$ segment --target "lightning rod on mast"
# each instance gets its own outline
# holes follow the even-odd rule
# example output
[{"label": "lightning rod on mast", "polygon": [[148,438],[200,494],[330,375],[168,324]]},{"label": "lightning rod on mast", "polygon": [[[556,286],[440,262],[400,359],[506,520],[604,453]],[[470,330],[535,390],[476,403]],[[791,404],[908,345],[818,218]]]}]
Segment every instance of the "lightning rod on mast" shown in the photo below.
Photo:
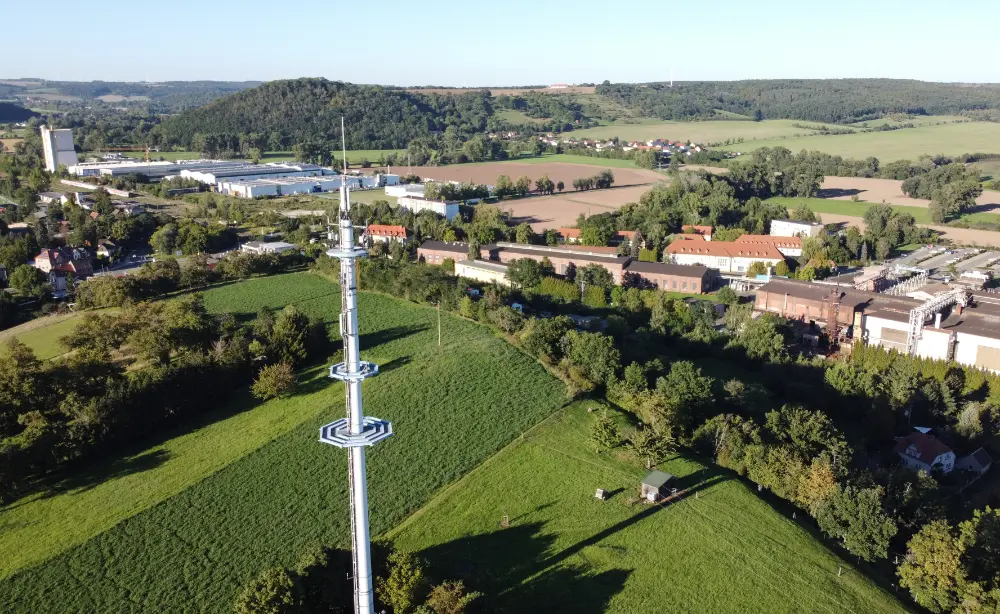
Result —
[{"label": "lightning rod on mast", "polygon": [[378,365],[360,360],[358,320],[356,259],[366,256],[367,252],[363,247],[355,245],[354,228],[349,215],[350,201],[346,173],[346,140],[343,135],[344,121],[342,117],[342,143],[344,151],[344,175],[340,186],[339,231],[338,246],[327,251],[327,255],[340,260],[341,309],[340,328],[343,341],[344,362],[330,366],[330,377],[345,382],[347,417],[324,425],[320,431],[320,441],[349,451],[348,473],[350,492],[350,510],[352,541],[355,614],[374,614],[374,588],[371,560],[365,448],[393,435],[391,422],[363,415],[361,382],[365,379],[378,374]]}]

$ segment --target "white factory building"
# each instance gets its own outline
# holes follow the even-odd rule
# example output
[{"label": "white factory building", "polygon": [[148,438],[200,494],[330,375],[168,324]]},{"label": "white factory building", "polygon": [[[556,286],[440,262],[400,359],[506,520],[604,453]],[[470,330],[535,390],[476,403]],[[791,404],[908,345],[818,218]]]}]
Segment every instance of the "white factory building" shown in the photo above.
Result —
[{"label": "white factory building", "polygon": [[323,175],[325,176],[298,176],[274,178],[252,179],[241,178],[220,180],[216,185],[218,191],[223,194],[245,198],[251,198],[334,191],[338,190],[345,181],[350,189],[373,189],[379,187],[386,176],[382,175],[366,176]]},{"label": "white factory building", "polygon": [[410,197],[423,198],[425,194],[425,186],[422,184],[406,184],[398,185],[394,184],[386,186],[385,191],[387,196],[397,197]]},{"label": "white factory building", "polygon": [[280,241],[270,242],[253,241],[245,243],[241,247],[241,251],[252,253],[261,254],[272,253],[279,254],[292,251],[299,249],[297,245]]},{"label": "white factory building", "polygon": [[60,165],[71,166],[79,163],[74,147],[72,129],[50,129],[44,125],[40,128],[46,171],[55,172]]},{"label": "white factory building", "polygon": [[277,179],[291,177],[314,177],[332,174],[332,170],[312,164],[269,163],[260,165],[247,164],[230,168],[216,169],[184,169],[179,172],[181,177],[216,186],[223,182],[251,181],[265,179]]},{"label": "white factory building", "polygon": [[771,221],[770,236],[791,237],[801,236],[806,238],[819,236],[823,231],[824,225],[820,223],[807,222],[798,220],[782,219],[776,219]]},{"label": "white factory building", "polygon": [[399,206],[416,214],[422,211],[428,210],[443,216],[450,221],[459,214],[459,209],[460,201],[436,201],[413,197],[401,197],[397,199]]}]

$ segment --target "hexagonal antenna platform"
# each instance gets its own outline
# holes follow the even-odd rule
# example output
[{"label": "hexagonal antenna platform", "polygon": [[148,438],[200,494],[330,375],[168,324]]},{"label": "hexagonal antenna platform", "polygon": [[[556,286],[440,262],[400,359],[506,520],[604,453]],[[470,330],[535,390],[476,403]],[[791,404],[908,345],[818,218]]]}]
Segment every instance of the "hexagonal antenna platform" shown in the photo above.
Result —
[{"label": "hexagonal antenna platform", "polygon": [[343,381],[359,381],[379,374],[379,365],[370,362],[360,361],[358,370],[353,372],[347,371],[347,363],[338,363],[330,367],[329,377],[335,379]]},{"label": "hexagonal antenna platform", "polygon": [[342,248],[338,247],[327,250],[326,255],[332,258],[344,259],[347,258],[360,258],[368,256],[368,252],[365,248],[358,247]]},{"label": "hexagonal antenna platform", "polygon": [[349,421],[345,418],[332,422],[321,427],[319,441],[341,448],[349,448],[370,446],[393,435],[391,422],[372,417],[364,417],[363,422],[362,432],[358,434],[350,434]]}]

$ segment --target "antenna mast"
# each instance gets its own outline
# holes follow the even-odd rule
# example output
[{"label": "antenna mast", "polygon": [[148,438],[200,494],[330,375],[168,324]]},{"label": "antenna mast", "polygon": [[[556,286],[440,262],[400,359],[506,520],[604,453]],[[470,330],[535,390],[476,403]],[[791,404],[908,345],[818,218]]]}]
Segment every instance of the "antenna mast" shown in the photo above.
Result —
[{"label": "antenna mast", "polygon": [[[327,251],[327,256],[340,259],[340,278],[342,309],[340,315],[340,328],[343,341],[344,362],[330,366],[330,377],[345,382],[347,417],[324,425],[320,431],[320,441],[349,451],[348,475],[349,479],[355,609],[356,614],[374,614],[374,592],[371,562],[365,448],[392,435],[392,425],[387,421],[363,415],[361,381],[378,373],[378,365],[360,360],[358,321],[356,259],[367,255],[367,251],[354,243],[354,229],[349,214],[350,209],[349,190],[345,176],[340,187],[339,232],[339,245]],[[344,148],[346,172],[346,145]]]}]

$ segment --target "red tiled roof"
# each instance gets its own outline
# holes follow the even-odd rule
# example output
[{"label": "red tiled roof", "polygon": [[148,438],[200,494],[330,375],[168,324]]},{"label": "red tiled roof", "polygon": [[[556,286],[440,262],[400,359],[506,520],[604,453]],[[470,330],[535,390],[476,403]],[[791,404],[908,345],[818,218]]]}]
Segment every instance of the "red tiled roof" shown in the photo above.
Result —
[{"label": "red tiled roof", "polygon": [[691,231],[695,234],[699,234],[705,236],[712,236],[713,226],[691,225],[682,225],[682,231],[685,232]]},{"label": "red tiled roof", "polygon": [[368,226],[368,233],[372,235],[406,238],[407,232],[406,228],[401,225],[390,225],[372,224]]},{"label": "red tiled roof", "polygon": [[908,456],[927,464],[931,464],[938,456],[952,452],[950,448],[934,436],[918,432],[914,432],[898,441],[894,449],[897,454]]},{"label": "red tiled roof", "polygon": [[667,248],[667,252],[673,254],[698,255],[706,255],[720,257],[760,258],[770,260],[780,260],[785,257],[774,247],[770,245],[739,244],[734,242],[722,242],[716,241],[706,242],[686,240],[672,242]]},{"label": "red tiled roof", "polygon": [[565,238],[579,238],[581,233],[580,229],[576,228],[558,228],[557,231],[559,234]]},{"label": "red tiled roof", "polygon": [[734,243],[743,243],[763,245],[772,245],[776,247],[780,247],[797,249],[801,249],[802,245],[802,241],[800,237],[786,237],[766,235],[748,235],[744,234],[737,238]]},{"label": "red tiled roof", "polygon": [[688,234],[678,234],[674,235],[674,240],[693,241],[705,242],[702,235],[696,234]]}]

